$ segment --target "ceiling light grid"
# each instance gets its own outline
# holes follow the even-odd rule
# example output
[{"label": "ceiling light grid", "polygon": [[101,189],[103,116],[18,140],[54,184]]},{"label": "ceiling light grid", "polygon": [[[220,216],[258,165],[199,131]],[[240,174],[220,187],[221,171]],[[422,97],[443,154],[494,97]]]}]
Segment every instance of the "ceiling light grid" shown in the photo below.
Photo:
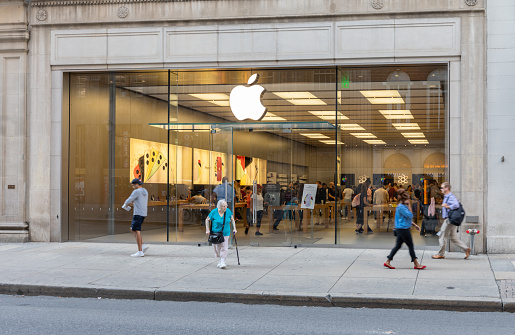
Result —
[{"label": "ceiling light grid", "polygon": [[328,105],[324,101],[318,98],[313,94],[309,92],[274,92],[274,94],[282,98],[295,105],[315,106],[318,105]]},{"label": "ceiling light grid", "polygon": [[380,113],[387,119],[399,119],[397,120],[404,119],[412,119],[414,118],[410,110],[379,110]]},{"label": "ceiling light grid", "polygon": [[369,144],[376,144],[374,145],[383,144],[387,144],[382,140],[365,140],[363,141]]},{"label": "ceiling light grid", "polygon": [[405,103],[400,94],[397,90],[373,90],[369,91],[359,91],[371,104],[403,104]]}]

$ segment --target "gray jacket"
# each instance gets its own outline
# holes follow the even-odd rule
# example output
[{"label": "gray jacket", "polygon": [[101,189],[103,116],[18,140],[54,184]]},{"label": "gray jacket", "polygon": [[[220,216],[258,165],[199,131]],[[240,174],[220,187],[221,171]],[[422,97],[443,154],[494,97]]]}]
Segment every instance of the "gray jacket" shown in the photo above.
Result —
[{"label": "gray jacket", "polygon": [[127,205],[133,202],[134,203],[133,214],[134,215],[139,215],[145,217],[147,216],[148,193],[145,188],[139,188],[134,190],[127,200],[125,201],[124,205]]}]

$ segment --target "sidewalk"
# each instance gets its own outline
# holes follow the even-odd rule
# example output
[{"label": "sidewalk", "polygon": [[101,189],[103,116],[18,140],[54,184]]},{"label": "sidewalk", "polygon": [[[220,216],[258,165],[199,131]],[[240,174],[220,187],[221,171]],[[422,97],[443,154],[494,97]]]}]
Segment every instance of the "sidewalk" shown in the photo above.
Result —
[{"label": "sidewalk", "polygon": [[382,267],[389,250],[370,249],[263,247],[239,247],[241,266],[237,265],[235,248],[231,248],[226,270],[217,269],[212,246],[151,245],[144,258],[129,257],[135,250],[135,244],[67,242],[55,243],[0,244],[0,294],[50,295],[54,296],[227,302],[319,306],[436,309],[471,311],[515,311],[515,255],[473,255],[466,261],[463,253],[448,253],[444,260],[435,260],[430,257],[435,252],[430,250],[416,250],[420,261],[427,270],[414,270],[406,249],[401,249],[392,263],[398,269],[392,270]]}]

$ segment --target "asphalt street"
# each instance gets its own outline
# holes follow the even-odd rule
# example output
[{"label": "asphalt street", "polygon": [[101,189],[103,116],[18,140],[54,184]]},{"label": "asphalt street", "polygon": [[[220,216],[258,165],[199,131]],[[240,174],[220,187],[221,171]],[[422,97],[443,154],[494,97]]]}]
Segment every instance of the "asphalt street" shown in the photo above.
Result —
[{"label": "asphalt street", "polygon": [[420,335],[469,334],[494,334],[498,335],[513,334],[515,327],[515,314],[498,312],[465,312],[418,310],[350,308],[302,307],[266,305],[249,305],[230,303],[178,302],[143,300],[120,300],[81,298],[37,297],[0,295],[0,334],[196,334],[348,334],[415,334]]}]

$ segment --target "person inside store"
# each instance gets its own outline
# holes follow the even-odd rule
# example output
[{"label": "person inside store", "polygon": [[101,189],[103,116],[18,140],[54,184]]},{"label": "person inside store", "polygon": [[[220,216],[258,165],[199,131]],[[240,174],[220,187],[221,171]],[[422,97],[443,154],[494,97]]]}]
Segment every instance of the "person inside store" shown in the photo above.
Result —
[{"label": "person inside store", "polygon": [[245,196],[245,188],[243,188],[241,187],[240,180],[235,180],[234,186],[235,194],[236,199],[238,202],[244,200]]},{"label": "person inside store", "polygon": [[257,194],[255,196],[251,197],[251,210],[256,210],[256,230],[255,235],[258,236],[264,235],[260,232],[261,223],[263,215],[264,205],[264,199],[262,195],[262,186],[258,184],[256,190],[257,190]]},{"label": "person inside store", "polygon": [[[284,210],[282,209],[274,209],[273,212],[273,231],[278,231],[279,229],[278,227],[280,223],[284,216]],[[287,202],[291,201],[292,195],[291,191],[281,189],[280,194],[280,203],[283,207],[284,206],[288,203]]]},{"label": "person inside store", "polygon": [[[358,190],[360,202],[358,206],[356,206],[357,217],[356,224],[356,231],[355,229],[356,234],[360,234],[364,232],[363,225],[364,227],[364,216],[365,210],[368,210],[367,207],[371,206],[372,202],[368,195],[369,187],[371,183],[370,179],[368,179],[363,183],[358,186]],[[367,232],[369,233],[373,233],[373,230],[368,225]]]},{"label": "person inside store", "polygon": [[243,198],[246,204],[246,222],[245,235],[247,235],[249,230],[249,227],[253,225],[252,218],[252,212],[251,203],[252,195],[252,191],[250,186],[246,186],[244,189],[245,193],[245,195]]},{"label": "person inside store", "polygon": [[389,189],[388,188],[389,200],[391,202],[395,202],[397,198],[396,192],[397,194],[398,187],[397,183],[393,183],[393,186],[391,183]]},{"label": "person inside store", "polygon": [[[284,194],[284,201],[283,205],[286,206],[290,206],[290,208],[294,208],[291,206],[297,206],[297,190],[294,183],[289,183],[289,184],[288,188]],[[287,215],[290,220],[294,220],[295,218],[296,211],[291,209],[287,210]]]},{"label": "person inside store", "polygon": [[[202,191],[199,191],[199,192],[191,197],[187,198],[190,203],[198,205],[203,204],[208,204],[208,200],[202,195]],[[201,225],[204,225],[205,219],[209,213],[209,209],[200,209],[201,217]],[[191,192],[194,193],[193,189]]]},{"label": "person inside store", "polygon": [[296,201],[299,206],[299,212],[298,210],[299,216],[299,230],[302,230],[303,221],[304,213],[304,212],[301,208],[300,210],[304,188],[304,184],[302,183],[300,184],[299,185],[297,195],[297,201]]},{"label": "person inside store", "polygon": [[411,230],[412,226],[420,231],[420,227],[412,221],[413,217],[413,213],[411,211],[410,199],[408,193],[403,189],[399,189],[397,192],[397,197],[398,203],[395,216],[395,222],[396,244],[388,256],[384,266],[391,269],[396,269],[390,264],[395,255],[404,242],[408,246],[411,260],[414,264],[414,269],[421,270],[427,268],[419,263],[415,253]]},{"label": "person inside store", "polygon": [[217,207],[211,211],[205,221],[206,233],[209,237],[210,232],[223,232],[224,242],[217,244],[213,244],[216,259],[219,258],[218,268],[223,269],[227,268],[226,261],[228,253],[228,243],[230,238],[231,226],[232,224],[233,234],[237,233],[234,217],[232,211],[229,209],[226,201],[223,199],[218,201]]},{"label": "person inside store", "polygon": [[353,190],[347,183],[343,191],[342,196],[343,199],[345,204],[344,209],[345,207],[344,219],[347,220],[349,219],[351,213],[349,213],[351,210],[349,205],[352,201]]},{"label": "person inside store", "polygon": [[235,192],[233,186],[228,182],[228,178],[227,177],[223,177],[220,185],[218,185],[214,188],[213,193],[212,195],[215,203],[217,203],[221,200],[225,200],[229,208],[232,208],[232,204],[234,199]]},{"label": "person inside store", "polygon": [[[315,204],[325,204],[327,199],[326,194],[326,192],[322,186],[321,180],[316,182],[317,188],[315,198]],[[314,220],[315,225],[319,225],[322,218],[322,213],[320,209],[316,209],[318,210],[313,210]]]},{"label": "person inside store", "polygon": [[376,220],[378,220],[382,219],[381,222],[384,222],[385,205],[389,204],[388,203],[389,197],[388,193],[386,189],[388,185],[388,183],[384,182],[382,186],[376,190],[375,191],[373,195],[373,202],[374,206],[378,206],[382,209],[375,211]]},{"label": "person inside store", "polygon": [[327,196],[328,196],[328,203],[330,206],[330,217],[331,219],[335,217],[334,212],[335,209],[334,204],[337,199],[339,200],[339,195],[336,190],[334,182],[330,182],[329,185]]}]

